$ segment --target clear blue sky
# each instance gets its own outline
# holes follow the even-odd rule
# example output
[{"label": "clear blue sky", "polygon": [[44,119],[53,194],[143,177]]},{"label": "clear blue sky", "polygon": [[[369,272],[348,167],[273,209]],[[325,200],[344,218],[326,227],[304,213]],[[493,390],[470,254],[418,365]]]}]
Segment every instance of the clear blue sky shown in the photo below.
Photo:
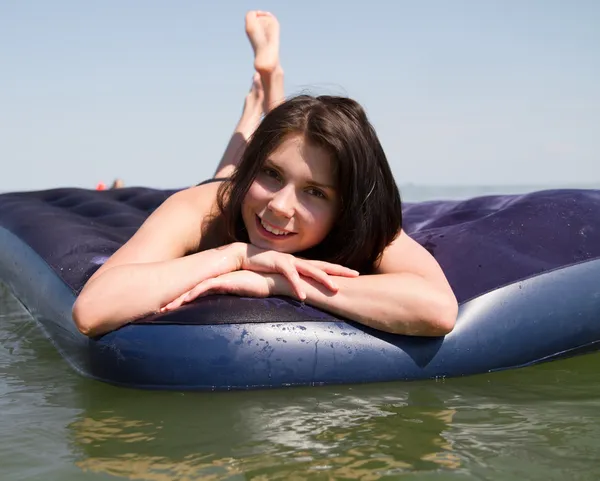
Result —
[{"label": "clear blue sky", "polygon": [[0,191],[66,186],[94,186],[97,181],[122,177],[128,185],[178,187],[195,183],[211,175],[238,117],[252,76],[252,55],[243,28],[244,13],[251,8],[275,12],[282,25],[282,61],[286,74],[288,95],[304,91],[350,95],[364,105],[380,136],[399,184],[551,184],[600,182],[600,0],[481,0],[261,1],[55,0],[51,1],[3,0],[0,5]]}]

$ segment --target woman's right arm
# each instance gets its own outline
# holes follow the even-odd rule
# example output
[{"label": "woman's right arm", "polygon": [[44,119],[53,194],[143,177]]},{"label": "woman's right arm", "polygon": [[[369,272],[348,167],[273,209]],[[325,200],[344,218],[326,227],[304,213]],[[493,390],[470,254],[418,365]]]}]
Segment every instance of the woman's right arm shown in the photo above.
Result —
[{"label": "woman's right arm", "polygon": [[187,255],[198,250],[201,238],[203,220],[214,213],[218,183],[211,183],[178,192],[165,201],[144,223],[131,239],[110,257],[87,282],[73,306],[73,318],[78,329],[85,335],[94,336],[108,332],[147,315],[175,308],[185,302],[190,291],[203,285],[203,281],[241,269],[261,272],[282,274],[293,287],[293,293],[303,300],[300,274],[311,278],[331,292],[337,291],[337,287],[330,275],[354,277],[359,273],[339,265],[297,258],[290,254],[264,250],[239,242]]},{"label": "woman's right arm", "polygon": [[213,183],[180,191],[169,198],[149,217],[131,239],[118,250],[87,282],[73,306],[73,318],[78,329],[85,335],[94,336],[114,330],[134,320],[159,311],[164,306],[202,281],[240,268],[240,246],[234,244],[189,255],[185,254],[197,250],[201,237],[202,221],[214,208],[214,201],[219,183]]}]

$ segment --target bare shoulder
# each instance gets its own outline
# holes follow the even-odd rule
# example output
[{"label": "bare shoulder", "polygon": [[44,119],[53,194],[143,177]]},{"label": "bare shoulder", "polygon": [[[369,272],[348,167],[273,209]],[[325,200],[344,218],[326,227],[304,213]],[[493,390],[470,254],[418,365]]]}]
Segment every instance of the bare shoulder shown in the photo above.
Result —
[{"label": "bare shoulder", "polygon": [[104,271],[118,265],[137,263],[158,262],[182,257],[191,251],[196,250],[200,243],[202,234],[202,226],[205,219],[216,212],[216,201],[217,191],[222,182],[214,182],[178,191],[165,200],[146,220],[134,235],[95,273],[93,277],[99,275]]},{"label": "bare shoulder", "polygon": [[406,272],[415,274],[423,277],[433,282],[441,287],[449,288],[446,278],[440,266],[434,257],[422,246],[402,230],[401,230],[397,237],[386,249],[383,254],[379,264],[376,269],[376,273],[399,273]]}]

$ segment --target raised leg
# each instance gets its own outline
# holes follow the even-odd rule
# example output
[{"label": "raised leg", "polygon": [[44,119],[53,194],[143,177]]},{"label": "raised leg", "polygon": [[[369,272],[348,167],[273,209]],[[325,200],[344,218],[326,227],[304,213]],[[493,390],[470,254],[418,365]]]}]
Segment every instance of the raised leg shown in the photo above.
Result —
[{"label": "raised leg", "polygon": [[274,15],[268,12],[256,11],[251,11],[246,14],[245,25],[246,32],[254,52],[254,66],[256,73],[253,78],[252,87],[245,100],[242,115],[229,142],[215,173],[215,177],[227,177],[231,175],[237,166],[250,137],[260,122],[262,116],[284,100],[284,77],[279,58],[279,46],[280,30],[279,23]]}]

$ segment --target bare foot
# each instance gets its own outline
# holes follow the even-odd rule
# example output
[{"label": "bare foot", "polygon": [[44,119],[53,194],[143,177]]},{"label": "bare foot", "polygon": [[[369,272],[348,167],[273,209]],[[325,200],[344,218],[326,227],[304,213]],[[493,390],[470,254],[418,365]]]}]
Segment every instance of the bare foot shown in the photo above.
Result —
[{"label": "bare foot", "polygon": [[242,115],[236,128],[236,132],[240,132],[246,140],[250,137],[260,122],[263,112],[264,92],[260,75],[255,73],[252,80],[252,85],[250,90],[245,99]]},{"label": "bare foot", "polygon": [[249,11],[246,16],[246,32],[254,51],[255,58],[254,62],[255,70],[260,74],[264,91],[263,109],[266,114],[277,105],[284,100],[284,77],[279,58],[279,39],[280,29],[279,22],[272,13],[260,11]]},{"label": "bare foot", "polygon": [[255,54],[254,64],[255,70],[262,75],[269,74],[277,70],[279,66],[279,38],[280,28],[279,23],[275,16],[268,12],[258,11],[251,11],[246,14],[245,23],[246,32]]}]

